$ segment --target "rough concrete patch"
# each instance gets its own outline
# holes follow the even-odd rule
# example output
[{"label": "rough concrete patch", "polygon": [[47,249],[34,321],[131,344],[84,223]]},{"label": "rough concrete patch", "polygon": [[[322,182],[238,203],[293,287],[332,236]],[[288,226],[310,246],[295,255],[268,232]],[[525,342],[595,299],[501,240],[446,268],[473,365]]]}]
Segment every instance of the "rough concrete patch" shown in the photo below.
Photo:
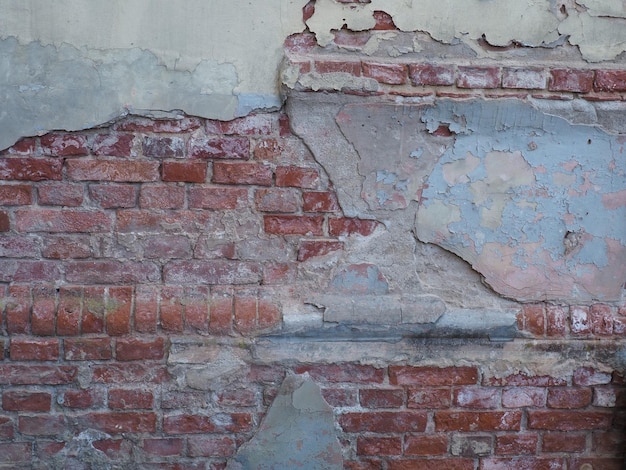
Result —
[{"label": "rough concrete patch", "polygon": [[301,469],[338,470],[343,468],[343,463],[340,445],[336,435],[333,410],[324,400],[319,387],[306,376],[292,376],[286,377],[276,397],[253,439],[241,447],[234,458],[228,462],[227,470],[280,470]]}]

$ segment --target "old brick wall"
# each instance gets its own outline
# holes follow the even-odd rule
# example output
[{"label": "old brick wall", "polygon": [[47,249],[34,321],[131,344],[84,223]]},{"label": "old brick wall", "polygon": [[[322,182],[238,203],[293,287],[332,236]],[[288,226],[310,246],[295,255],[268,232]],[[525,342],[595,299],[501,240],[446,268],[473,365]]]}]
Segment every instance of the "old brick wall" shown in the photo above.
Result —
[{"label": "old brick wall", "polygon": [[[620,64],[587,64],[570,49],[550,50],[534,62],[519,56],[519,47],[497,51],[502,57],[470,61],[465,52],[442,56],[436,48],[420,57],[367,54],[363,49],[377,35],[397,31],[390,17],[379,11],[375,28],[365,31],[337,30],[332,43],[321,48],[309,31],[288,38],[285,44],[285,89],[289,97],[285,109],[224,122],[182,115],[177,119],[122,118],[105,126],[78,132],[55,132],[23,139],[0,153],[0,468],[60,468],[222,469],[257,431],[287,374],[308,374],[333,409],[345,467],[353,470],[446,469],[524,469],[613,470],[624,468],[626,441],[626,306],[622,299],[517,299],[495,292],[464,262],[446,250],[417,240],[399,212],[423,202],[389,198],[391,207],[375,207],[363,186],[353,191],[343,181],[368,181],[366,174],[338,172],[328,161],[348,161],[343,145],[314,112],[328,101],[368,106],[373,113],[390,105],[423,111],[446,99],[456,102],[516,100],[562,116],[595,114],[594,131],[599,126],[623,143],[623,100],[626,93],[626,74]],[[448,125],[431,131],[416,130],[434,145],[449,148],[456,132]],[[624,178],[624,160],[615,159],[616,181]],[[626,205],[619,192],[608,205],[618,208]],[[314,13],[313,2],[304,9],[305,20]],[[373,186],[383,191],[386,173]],[[417,192],[429,189],[424,179]],[[396,47],[406,38],[398,32]]]}]

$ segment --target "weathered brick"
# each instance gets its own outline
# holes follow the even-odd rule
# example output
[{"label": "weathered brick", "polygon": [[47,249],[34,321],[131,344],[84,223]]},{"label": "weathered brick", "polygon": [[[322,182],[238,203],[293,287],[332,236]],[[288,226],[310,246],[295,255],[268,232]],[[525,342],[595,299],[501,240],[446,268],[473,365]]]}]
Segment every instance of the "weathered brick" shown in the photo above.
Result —
[{"label": "weathered brick", "polygon": [[264,228],[266,233],[280,235],[308,235],[319,236],[323,235],[323,216],[307,216],[285,215],[264,216]]},{"label": "weathered brick", "polygon": [[458,389],[455,389],[453,394],[454,400],[454,405],[464,408],[489,409],[498,408],[500,404],[501,400],[500,390],[496,388],[474,387],[462,387]]},{"label": "weathered brick", "polygon": [[110,409],[127,410],[152,409],[154,405],[154,396],[152,391],[143,389],[110,389],[108,392],[108,405]]},{"label": "weathered brick", "polygon": [[46,415],[26,416],[22,415],[18,417],[18,431],[23,434],[31,436],[53,436],[62,434],[67,428],[67,424],[65,416],[52,414],[53,415]]},{"label": "weathered brick", "polygon": [[305,240],[300,243],[300,246],[298,252],[298,261],[305,261],[311,258],[319,256],[323,256],[332,252],[342,250],[344,246],[343,242],[335,240]]},{"label": "weathered brick", "polygon": [[329,221],[329,234],[332,236],[347,236],[355,234],[358,234],[362,236],[368,236],[372,234],[379,224],[379,221],[354,218],[331,218]]},{"label": "weathered brick", "polygon": [[248,334],[256,328],[257,322],[257,295],[255,289],[235,290],[234,307],[234,320],[233,324],[236,331],[242,334]]},{"label": "weathered brick", "polygon": [[402,454],[402,441],[400,437],[363,437],[361,436],[357,438],[357,455],[385,456],[400,455]]},{"label": "weathered brick", "polygon": [[213,169],[212,182],[220,184],[241,184],[248,185],[271,186],[273,182],[273,173],[271,167],[262,163],[250,162],[214,162]]},{"label": "weathered brick", "polygon": [[44,154],[60,157],[71,157],[84,156],[88,155],[90,151],[86,136],[77,134],[48,133],[40,138],[41,147]]},{"label": "weathered brick", "polygon": [[352,383],[382,383],[384,378],[384,369],[378,368],[372,366],[355,364],[331,364],[327,365],[299,365],[293,369],[298,374],[308,373],[314,380],[318,380],[335,383],[343,382]]},{"label": "weathered brick", "polygon": [[238,389],[224,390],[217,394],[217,401],[220,405],[227,406],[254,407],[257,403],[257,394],[254,390],[247,388],[246,389],[240,388]]},{"label": "weathered brick", "polygon": [[182,457],[184,454],[185,440],[180,438],[152,438],[143,440],[143,450],[148,454],[163,457],[174,456],[178,456]]},{"label": "weathered brick", "polygon": [[[7,440],[14,440],[15,435],[13,419],[4,416],[0,416],[0,441]],[[0,462],[2,462],[2,445],[0,442]]]},{"label": "weathered brick", "polygon": [[613,334],[613,315],[611,306],[604,304],[595,304],[590,306],[589,313],[590,328],[593,334],[600,336],[609,336]]},{"label": "weathered brick", "polygon": [[139,200],[139,206],[143,209],[149,208],[152,209],[179,209],[183,207],[185,200],[185,188],[180,186],[176,186],[161,184],[157,184],[155,185],[143,185],[140,191]]},{"label": "weathered brick", "polygon": [[481,470],[493,470],[512,469],[543,470],[564,469],[567,461],[563,458],[524,457],[501,458],[493,457],[482,459],[481,464]]},{"label": "weathered brick", "polygon": [[41,250],[37,238],[31,237],[5,235],[0,238],[0,258],[36,258],[41,256]]},{"label": "weathered brick", "polygon": [[29,209],[27,210],[19,210],[15,212],[17,230],[21,232],[43,232],[72,233],[83,232],[90,233],[107,232],[112,230],[113,224],[110,215],[105,212],[81,210]]},{"label": "weathered brick", "polygon": [[587,438],[585,433],[561,432],[544,432],[542,435],[542,452],[582,452],[586,450],[587,442]]},{"label": "weathered brick", "polygon": [[190,258],[192,253],[192,248],[190,239],[183,235],[170,235],[156,236],[145,237],[147,238],[143,242],[143,253],[145,258],[150,259],[183,258]]},{"label": "weathered brick", "polygon": [[134,318],[135,324],[135,330],[140,333],[155,333],[157,329],[158,309],[158,300],[159,292],[157,287],[153,286],[140,285],[136,287],[135,304],[135,314]]},{"label": "weathered brick", "polygon": [[602,385],[610,383],[612,379],[611,373],[600,371],[591,367],[580,367],[575,370],[573,376],[573,385],[580,386],[587,386]]},{"label": "weathered brick", "polygon": [[[372,36],[372,31],[353,31],[346,29],[332,31],[334,38],[334,44],[343,48],[349,48],[353,50],[358,50],[364,47]],[[305,71],[301,69],[301,73],[310,73],[310,66],[309,70]]]},{"label": "weathered brick", "polygon": [[38,198],[39,205],[54,205],[70,207],[77,207],[82,205],[84,197],[84,188],[82,184],[74,184],[65,182],[61,183],[53,182],[49,182],[37,186]]},{"label": "weathered brick", "polygon": [[19,338],[15,337],[11,339],[9,348],[10,356],[13,361],[56,361],[59,357],[59,340],[55,338]]},{"label": "weathered brick", "polygon": [[75,380],[77,373],[77,368],[69,366],[17,365],[0,364],[0,384],[23,385],[58,385],[71,383]]},{"label": "weathered brick", "polygon": [[161,288],[160,297],[160,303],[159,316],[161,328],[166,331],[177,332],[182,332],[184,328],[183,318],[184,314],[184,289],[180,286],[165,286]]},{"label": "weathered brick", "polygon": [[371,412],[357,412],[345,413],[339,416],[338,421],[340,425],[345,432],[365,432],[388,433],[415,432],[424,432],[427,422],[427,416],[426,412],[416,411],[373,411]]},{"label": "weathered brick", "polygon": [[443,434],[425,435],[409,435],[405,437],[404,450],[403,454],[409,456],[445,455],[448,451],[448,436]]},{"label": "weathered brick", "polygon": [[308,212],[338,212],[340,209],[336,196],[333,192],[309,192],[305,191],[302,195],[303,199],[303,211]]},{"label": "weathered brick", "polygon": [[238,137],[215,137],[192,139],[189,144],[190,146],[190,156],[193,158],[208,159],[229,159],[246,160],[250,158],[250,142],[248,137],[236,136]]},{"label": "weathered brick", "polygon": [[332,407],[352,407],[357,405],[357,389],[335,388],[323,388],[321,391],[325,401]]},{"label": "weathered brick", "polygon": [[407,81],[407,65],[398,63],[384,63],[364,61],[363,60],[362,65],[363,76],[374,79],[380,83],[386,84],[397,85],[405,84]]},{"label": "weathered brick", "polygon": [[19,140],[13,145],[5,150],[0,150],[0,155],[28,155],[32,154],[36,151],[37,143],[36,138],[32,137],[27,137]]},{"label": "weathered brick", "polygon": [[390,460],[388,463],[387,470],[474,470],[474,463],[473,459],[457,458],[447,458],[435,459],[430,457],[423,459],[399,460]]},{"label": "weathered brick", "polygon": [[626,450],[623,445],[626,441],[626,430],[622,430],[598,431],[592,433],[592,450],[597,454],[624,456]]},{"label": "weathered brick", "polygon": [[234,295],[232,289],[211,289],[209,327],[209,332],[215,334],[226,334],[231,333],[234,308]]},{"label": "weathered brick", "polygon": [[547,392],[546,388],[536,387],[515,387],[513,388],[505,388],[502,392],[502,406],[506,408],[539,407],[544,407],[546,403]]},{"label": "weathered brick", "polygon": [[50,336],[55,334],[56,301],[56,289],[52,286],[37,286],[32,289],[33,301],[31,315],[31,330],[34,335],[45,336]]},{"label": "weathered brick", "polygon": [[113,128],[118,131],[137,132],[172,133],[181,133],[195,130],[201,127],[203,122],[200,118],[184,116],[178,116],[173,119],[154,119],[132,116],[121,121],[115,124]]},{"label": "weathered brick", "polygon": [[2,409],[9,411],[43,412],[49,412],[51,409],[51,394],[46,392],[40,392],[25,390],[5,390],[2,394]]},{"label": "weathered brick", "polygon": [[261,271],[260,267],[257,263],[225,260],[215,260],[197,261],[173,261],[167,264],[164,269],[164,279],[166,283],[175,284],[228,285],[257,284],[261,279]]},{"label": "weathered brick", "polygon": [[295,53],[305,53],[309,51],[317,46],[317,42],[314,34],[306,32],[304,33],[299,33],[293,34],[289,36],[285,39],[284,46],[287,51]]},{"label": "weathered brick", "polygon": [[543,375],[534,376],[519,372],[509,375],[501,377],[488,377],[483,379],[483,385],[496,386],[508,386],[531,387],[563,386],[568,384],[564,378],[560,378]]},{"label": "weathered brick", "polygon": [[408,408],[431,409],[442,409],[449,408],[452,402],[451,393],[451,389],[447,388],[437,388],[429,387],[427,388],[412,388],[408,389],[407,406]]},{"label": "weathered brick", "polygon": [[441,411],[436,411],[434,418],[436,431],[453,431],[457,432],[482,431],[519,431],[521,426],[522,412],[518,411],[464,411],[460,412],[443,410]]},{"label": "weathered brick", "polygon": [[499,455],[522,455],[526,454],[531,455],[536,455],[539,438],[537,434],[530,434],[516,433],[514,434],[505,434],[496,436],[496,440],[495,453]]},{"label": "weathered brick", "polygon": [[4,185],[0,185],[0,205],[5,206],[28,205],[32,204],[33,198],[33,193],[32,186],[28,184],[8,184]]},{"label": "weathered brick", "polygon": [[127,133],[103,133],[95,136],[92,145],[92,151],[94,155],[100,156],[123,157],[131,157],[134,139],[134,135]]},{"label": "weathered brick", "polygon": [[169,375],[165,366],[160,366],[152,364],[146,364],[144,360],[143,362],[121,363],[112,363],[104,365],[94,365],[91,368],[93,383],[117,384],[124,383],[150,383],[159,384],[169,381]]},{"label": "weathered brick", "polygon": [[593,406],[610,408],[617,407],[622,408],[626,407],[626,388],[622,386],[621,387],[615,386],[609,386],[605,387],[594,387],[593,392]]},{"label": "weathered brick", "polygon": [[208,187],[193,187],[189,189],[189,207],[193,209],[224,210],[230,210],[244,207],[247,205],[248,193],[248,189],[238,188]]},{"label": "weathered brick", "polygon": [[567,307],[548,305],[546,308],[546,334],[550,337],[562,337],[566,335],[568,326],[568,316]]},{"label": "weathered brick", "polygon": [[58,396],[57,400],[58,404],[66,408],[81,409],[85,409],[102,406],[104,402],[103,394],[99,390],[91,389],[69,389],[71,390],[66,390]]},{"label": "weathered brick", "polygon": [[180,137],[164,137],[160,136],[156,137],[152,136],[146,136],[143,140],[142,147],[144,156],[152,158],[183,158],[186,154],[185,141]]},{"label": "weathered brick", "polygon": [[404,397],[405,393],[403,389],[361,389],[359,392],[359,401],[362,407],[367,408],[400,408],[404,403]]},{"label": "weathered brick", "polygon": [[376,30],[396,30],[397,28],[394,22],[392,17],[387,13],[383,11],[374,11],[373,14],[376,23],[373,29]]},{"label": "weathered brick", "polygon": [[[265,136],[273,134],[277,130],[278,122],[277,115],[273,113],[250,114],[246,116],[228,121],[221,122],[220,131],[225,135],[234,135]],[[208,123],[207,124],[207,132],[210,131]]]},{"label": "weathered brick", "polygon": [[116,336],[127,334],[130,332],[131,324],[131,313],[133,297],[133,288],[124,286],[109,287],[106,309],[106,330],[109,335]]},{"label": "weathered brick", "polygon": [[0,180],[42,181],[57,180],[62,180],[62,168],[63,162],[57,159],[47,158],[10,157],[0,159]]},{"label": "weathered brick", "polygon": [[251,430],[253,421],[251,413],[238,413],[225,413],[209,416],[194,414],[182,414],[163,417],[163,432],[170,434],[190,434],[213,433],[238,432],[245,432]]},{"label": "weathered brick", "polygon": [[92,428],[109,434],[136,433],[154,433],[156,430],[156,414],[148,412],[95,412],[79,416],[75,418],[81,427],[88,428]]},{"label": "weathered brick", "polygon": [[420,385],[424,386],[461,385],[469,385],[476,384],[479,376],[477,367],[442,367],[442,368],[430,366],[423,367],[413,366],[390,366],[389,371],[390,383],[396,385]]},{"label": "weathered brick", "polygon": [[83,302],[82,321],[81,326],[83,334],[94,333],[104,333],[104,320],[106,305],[106,290],[102,287],[89,286],[84,288],[83,295]]},{"label": "weathered brick", "polygon": [[536,68],[514,68],[506,67],[502,69],[502,87],[510,89],[545,89],[547,82],[547,74],[544,69]]},{"label": "weathered brick", "polygon": [[548,390],[547,401],[547,406],[550,408],[572,409],[579,408],[585,408],[591,403],[592,391],[590,388],[574,388],[568,387],[566,388],[560,387],[558,388],[551,388]]},{"label": "weathered brick", "polygon": [[235,452],[236,448],[236,443],[231,437],[203,437],[194,436],[189,438],[188,439],[188,452],[190,457],[219,457],[223,458],[232,456]]},{"label": "weathered brick", "polygon": [[622,92],[626,91],[626,71],[622,70],[596,70],[595,73],[594,88],[596,91],[607,92]]},{"label": "weathered brick", "polygon": [[90,199],[104,209],[121,208],[131,208],[136,206],[137,194],[137,189],[135,186],[122,184],[89,184],[89,193]]},{"label": "weathered brick", "polygon": [[119,361],[158,360],[164,359],[166,342],[163,337],[157,337],[153,339],[123,338],[117,339],[115,346],[116,359]]},{"label": "weathered brick", "polygon": [[603,429],[609,429],[612,422],[612,415],[604,412],[586,411],[558,411],[528,410],[528,428],[542,430],[569,431]]},{"label": "weathered brick", "polygon": [[280,305],[270,296],[265,296],[261,295],[258,301],[257,319],[259,328],[264,329],[279,327],[282,320],[282,311]]},{"label": "weathered brick", "polygon": [[414,86],[449,86],[454,84],[455,72],[453,66],[443,65],[421,64],[409,64],[409,76],[411,81]]},{"label": "weathered brick", "polygon": [[166,211],[130,210],[121,210],[117,212],[117,231],[121,233],[127,233],[140,232],[160,234],[171,232],[192,232],[199,229],[197,227],[204,227],[212,222],[211,216],[208,212],[202,211],[190,211],[186,210]]},{"label": "weathered brick", "polygon": [[206,181],[207,173],[207,163],[203,161],[164,161],[161,168],[162,174],[162,180],[166,182],[177,182],[202,183]]},{"label": "weathered brick", "polygon": [[140,283],[160,281],[161,278],[160,267],[154,263],[150,262],[92,261],[75,261],[68,264],[66,268],[66,280],[73,283],[96,284],[135,283]]},{"label": "weathered brick", "polygon": [[501,80],[500,77],[500,69],[496,67],[485,67],[463,66],[459,66],[456,82],[457,87],[462,88],[486,88],[488,89],[500,87]]},{"label": "weathered brick", "polygon": [[281,187],[295,187],[307,189],[316,189],[320,183],[320,179],[318,170],[311,168],[292,166],[280,166],[275,169],[276,181],[276,186]]},{"label": "weathered brick", "polygon": [[548,91],[556,91],[582,93],[587,93],[591,91],[593,87],[594,75],[594,71],[590,70],[562,69],[551,69],[548,86]]},{"label": "weathered brick", "polygon": [[545,310],[543,304],[529,304],[523,306],[521,314],[524,322],[524,330],[536,336],[542,337],[545,333]]},{"label": "weathered brick", "polygon": [[280,189],[273,188],[269,189],[257,189],[255,192],[255,203],[257,210],[264,212],[287,213],[293,213],[298,211],[300,207],[300,199],[297,190],[293,189]]},{"label": "weathered brick", "polygon": [[620,457],[613,458],[609,457],[605,458],[601,457],[578,457],[570,459],[570,465],[567,469],[574,470],[586,470],[590,469],[613,470],[623,470],[624,466],[624,459]]},{"label": "weathered brick", "polygon": [[31,462],[32,456],[32,451],[33,443],[29,442],[7,442],[9,443],[0,442],[0,463],[6,463],[12,465]]},{"label": "weathered brick", "polygon": [[0,233],[5,232],[7,232],[11,230],[11,223],[9,215],[9,213],[5,211],[0,211]]},{"label": "weathered brick", "polygon": [[71,180],[78,181],[100,181],[123,182],[151,182],[158,181],[159,177],[159,162],[150,160],[132,160],[120,158],[113,158],[101,159],[91,159],[69,160],[66,163],[67,175]]},{"label": "weathered brick", "polygon": [[16,263],[16,268],[13,273],[11,281],[16,282],[43,282],[50,283],[62,278],[61,264],[49,261],[37,261],[23,260]]},{"label": "weathered brick", "polygon": [[361,76],[361,63],[354,61],[341,61],[319,60],[314,61],[314,66],[316,71],[323,74],[328,73],[346,73],[355,76]]}]

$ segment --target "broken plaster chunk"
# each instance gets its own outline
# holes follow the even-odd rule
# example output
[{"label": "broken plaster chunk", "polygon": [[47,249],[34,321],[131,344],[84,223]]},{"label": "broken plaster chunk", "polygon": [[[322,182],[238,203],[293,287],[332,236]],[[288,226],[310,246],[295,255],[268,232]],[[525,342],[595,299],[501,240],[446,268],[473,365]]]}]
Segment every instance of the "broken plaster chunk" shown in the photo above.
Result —
[{"label": "broken plaster chunk", "polygon": [[293,469],[338,470],[343,468],[341,446],[336,435],[334,414],[332,409],[323,399],[320,389],[307,375],[303,376],[290,375],[286,378],[254,437],[240,448],[235,457],[228,462],[226,470],[289,470]]}]

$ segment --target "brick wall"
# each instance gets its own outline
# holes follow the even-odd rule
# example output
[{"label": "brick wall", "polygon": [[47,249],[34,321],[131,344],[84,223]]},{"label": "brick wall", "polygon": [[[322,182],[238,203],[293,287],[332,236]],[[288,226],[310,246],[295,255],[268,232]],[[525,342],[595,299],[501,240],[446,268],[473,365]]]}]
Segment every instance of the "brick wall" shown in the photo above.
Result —
[{"label": "brick wall", "polygon": [[[127,117],[105,127],[74,133],[58,132],[24,139],[0,154],[0,468],[91,468],[220,469],[255,434],[286,373],[309,374],[334,410],[346,469],[386,469],[623,469],[626,416],[625,371],[615,362],[626,338],[626,307],[621,304],[562,305],[552,303],[510,304],[518,313],[516,346],[501,346],[479,339],[480,352],[473,354],[473,339],[406,343],[406,349],[384,341],[364,349],[391,348],[384,358],[353,359],[347,332],[334,352],[303,353],[279,359],[258,351],[258,342],[274,338],[306,343],[307,309],[300,292],[328,287],[338,255],[357,264],[350,250],[356,240],[368,240],[386,221],[349,217],[342,212],[333,182],[302,141],[291,133],[288,116],[279,111],[223,122],[184,116],[170,120]],[[337,73],[375,80],[376,88],[349,87],[338,91],[358,96],[549,99],[621,101],[626,90],[624,72],[600,66],[493,65],[395,59],[377,60],[354,55],[373,33],[395,28],[383,14],[372,32],[338,31],[333,45],[321,50],[308,33],[287,38],[286,53],[301,75]],[[518,355],[522,362],[515,368],[502,358]],[[272,348],[289,351],[280,341]],[[314,324],[322,330],[335,322]]]}]

